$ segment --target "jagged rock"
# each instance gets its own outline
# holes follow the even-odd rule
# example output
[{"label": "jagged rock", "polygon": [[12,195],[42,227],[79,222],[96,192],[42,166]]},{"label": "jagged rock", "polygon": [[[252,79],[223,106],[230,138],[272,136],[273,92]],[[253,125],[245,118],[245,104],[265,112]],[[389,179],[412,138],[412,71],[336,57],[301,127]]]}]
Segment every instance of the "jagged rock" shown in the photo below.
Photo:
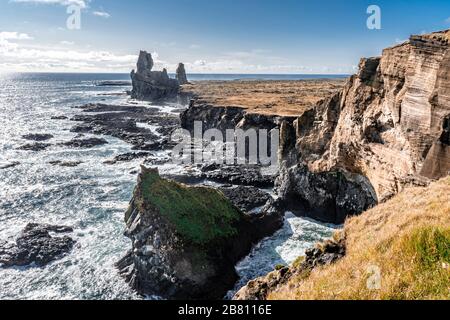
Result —
[{"label": "jagged rock", "polygon": [[131,82],[130,81],[112,80],[110,81],[102,81],[96,84],[98,87],[102,87],[109,86],[107,87],[116,86],[130,86],[131,84]]},{"label": "jagged rock", "polygon": [[97,146],[103,145],[108,143],[105,139],[101,138],[89,138],[85,139],[74,139],[70,141],[61,144],[68,147],[77,148],[91,148]]},{"label": "jagged rock", "polygon": [[[331,193],[335,194],[336,180],[308,195],[312,181],[323,178],[324,172],[342,172],[347,177],[356,177],[359,185],[350,184],[350,197],[336,200],[336,204],[344,204],[343,210],[339,209],[338,220],[349,214],[365,209],[373,204],[368,195],[372,192],[375,203],[385,201],[409,186],[426,184],[430,179],[438,179],[449,174],[450,166],[450,146],[448,142],[448,120],[450,116],[450,81],[448,75],[450,71],[450,48],[448,42],[450,30],[429,35],[414,36],[406,43],[384,50],[382,57],[361,60],[359,72],[350,78],[341,92],[326,100],[291,123],[286,121],[281,127],[281,175],[278,179],[282,196],[288,202],[296,200],[303,205],[307,203],[309,208],[320,208]],[[334,220],[336,211],[330,210],[330,217]],[[353,210],[345,204],[355,203]],[[325,218],[321,212],[317,218]]]},{"label": "jagged rock", "polygon": [[132,84],[133,88],[131,92],[131,96],[133,99],[154,101],[174,98],[177,96],[179,89],[179,84],[177,80],[169,78],[166,68],[161,71],[152,71],[154,64],[151,54],[141,50],[137,64],[137,71],[133,70],[131,73]]},{"label": "jagged rock", "polygon": [[[157,150],[162,149],[168,146],[170,134],[179,126],[180,121],[177,115],[161,113],[159,109],[146,107],[116,105],[96,104],[89,104],[78,108],[83,109],[83,114],[75,115],[71,120],[83,123],[72,128],[70,132],[107,135],[115,137],[133,145],[133,150]],[[138,125],[138,123],[155,124],[162,126],[158,131],[159,135],[155,134],[149,129]]]},{"label": "jagged rock", "polygon": [[237,187],[221,187],[220,189],[229,200],[237,207],[244,212],[248,212],[256,208],[264,206],[271,198],[269,194],[259,189],[254,187],[239,186]]},{"label": "jagged rock", "polygon": [[346,248],[345,239],[342,237],[336,241],[331,239],[319,244],[314,248],[307,250],[304,257],[301,257],[289,267],[281,267],[265,276],[251,281],[245,286],[239,290],[233,298],[233,300],[240,300],[251,301],[266,300],[269,293],[286,283],[292,278],[297,277],[306,277],[313,269],[321,266],[330,265],[343,258],[346,253]]},{"label": "jagged rock", "polygon": [[129,153],[121,154],[117,156],[112,160],[106,161],[103,163],[108,164],[115,164],[119,162],[126,162],[131,161],[136,159],[148,157],[151,154],[147,152],[139,152],[137,153]]},{"label": "jagged rock", "polygon": [[46,141],[52,139],[54,136],[50,134],[29,134],[21,136],[23,139],[28,140],[39,142]]},{"label": "jagged rock", "polygon": [[56,237],[51,235],[51,233],[61,234],[66,233],[73,232],[73,228],[62,226],[55,226],[31,223],[27,225],[17,240],[15,244],[9,243],[0,243],[0,263],[3,267],[22,266],[27,266],[33,264],[39,266],[43,266],[55,260],[60,258],[71,250],[75,242],[69,236]]},{"label": "jagged rock", "polygon": [[52,116],[51,119],[54,120],[66,120],[69,118],[66,116],[61,115],[59,116]]},{"label": "jagged rock", "polygon": [[0,162],[0,169],[7,169],[12,168],[20,164],[20,162],[19,162],[13,161],[15,162],[10,162],[4,163]]},{"label": "jagged rock", "polygon": [[207,165],[202,168],[201,178],[220,183],[227,184],[250,186],[261,188],[266,188],[273,187],[276,176],[268,175],[263,174],[262,168],[255,165],[223,165],[219,166],[213,165]]},{"label": "jagged rock", "polygon": [[154,64],[151,54],[146,52],[147,51],[140,51],[140,52],[137,64],[137,73],[147,77],[148,73],[152,71]]},{"label": "jagged rock", "polygon": [[38,143],[26,144],[18,148],[18,150],[29,151],[34,151],[36,152],[45,150],[52,145],[49,145],[51,144],[36,142]]},{"label": "jagged rock", "polygon": [[180,85],[188,84],[189,83],[187,79],[185,68],[184,64],[183,63],[179,63],[179,64],[176,71],[176,78],[178,81]]},{"label": "jagged rock", "polygon": [[132,240],[133,248],[126,257],[118,263],[119,271],[131,285],[142,294],[155,295],[168,299],[222,299],[238,278],[234,266],[241,259],[250,252],[253,245],[262,238],[275,232],[283,223],[282,212],[262,212],[257,215],[246,215],[234,206],[219,192],[211,188],[201,187],[190,187],[160,178],[158,171],[142,167],[132,201],[125,217],[127,227],[125,235]]},{"label": "jagged rock", "polygon": [[56,160],[58,161],[53,161],[49,162],[50,164],[54,166],[69,167],[76,167],[84,162],[80,161],[66,161]]},{"label": "jagged rock", "polygon": [[332,172],[314,173],[310,172],[306,166],[298,165],[289,168],[283,167],[277,181],[277,187],[278,195],[285,203],[287,209],[297,215],[309,217],[324,222],[336,224],[340,224],[344,223],[347,217],[359,214],[377,204],[376,195],[372,187],[363,176],[356,175],[350,178],[340,172]]}]

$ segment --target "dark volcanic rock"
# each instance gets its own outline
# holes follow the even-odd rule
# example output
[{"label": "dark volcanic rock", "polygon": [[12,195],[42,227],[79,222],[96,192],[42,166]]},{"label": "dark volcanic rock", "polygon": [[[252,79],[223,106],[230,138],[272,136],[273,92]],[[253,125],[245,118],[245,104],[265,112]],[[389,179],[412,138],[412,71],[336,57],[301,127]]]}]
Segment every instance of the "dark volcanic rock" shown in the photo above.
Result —
[{"label": "dark volcanic rock", "polygon": [[126,162],[141,158],[144,158],[150,155],[149,153],[145,152],[141,152],[137,153],[129,153],[121,154],[117,156],[112,160],[106,161],[103,163],[108,164],[115,164],[119,162]]},{"label": "dark volcanic rock", "polygon": [[292,266],[280,268],[268,274],[268,275],[251,281],[245,286],[234,296],[233,300],[244,300],[249,301],[266,300],[268,295],[271,291],[275,290],[281,285],[285,284],[291,279],[297,277],[305,277],[315,268],[326,265],[331,265],[344,257],[346,253],[346,248],[345,239],[342,238],[338,240],[328,240],[319,244],[314,248],[307,250],[304,257],[299,258]]},{"label": "dark volcanic rock", "polygon": [[57,161],[53,161],[49,162],[50,164],[54,166],[69,167],[76,167],[84,162],[78,161],[63,161],[59,160]]},{"label": "dark volcanic rock", "polygon": [[52,139],[54,136],[50,134],[29,134],[21,136],[23,139],[28,140],[39,142],[46,141]]},{"label": "dark volcanic rock", "polygon": [[178,81],[180,85],[188,84],[188,82],[186,74],[185,67],[183,63],[179,63],[179,64],[176,71],[176,78]]},{"label": "dark volcanic rock", "polygon": [[271,175],[262,175],[261,167],[257,166],[222,165],[224,166],[208,165],[202,168],[202,178],[212,181],[220,183],[240,185],[251,186],[262,188],[266,188],[273,187],[275,179],[275,177]]},{"label": "dark volcanic rock", "polygon": [[194,129],[194,125],[196,121],[203,123],[203,131],[211,129],[217,129],[225,133],[227,129],[235,129],[245,115],[245,109],[237,107],[217,107],[209,105],[197,105],[194,100],[192,100],[189,108],[180,115],[182,128],[186,129],[193,133]]},{"label": "dark volcanic rock", "polygon": [[31,151],[36,151],[34,152],[46,150],[47,148],[51,146],[50,144],[37,142],[38,143],[26,144],[18,148],[18,150]]},{"label": "dark volcanic rock", "polygon": [[54,120],[66,120],[69,118],[66,116],[60,115],[62,116],[52,116],[51,119]]},{"label": "dark volcanic rock", "polygon": [[131,82],[129,81],[111,80],[112,81],[102,81],[96,84],[98,87],[113,86],[130,86],[131,84]]},{"label": "dark volcanic rock", "polygon": [[27,225],[17,240],[15,244],[7,243],[0,244],[0,263],[3,267],[22,266],[26,266],[34,263],[38,266],[43,266],[61,257],[69,252],[72,248],[75,242],[69,236],[56,237],[51,235],[52,232],[57,234],[73,232],[73,229],[69,227],[44,225],[31,223]]},{"label": "dark volcanic rock", "polygon": [[253,187],[237,186],[239,187],[221,187],[220,189],[229,200],[242,211],[245,212],[251,211],[253,209],[264,206],[271,198],[269,194],[257,188]]},{"label": "dark volcanic rock", "polygon": [[262,213],[250,216],[243,213],[229,202],[221,193],[211,188],[199,187],[190,187],[160,178],[158,172],[143,167],[129,208],[125,216],[127,226],[126,235],[132,240],[133,248],[126,257],[118,263],[120,272],[130,284],[142,294],[157,295],[167,299],[222,299],[228,290],[233,287],[238,278],[234,267],[237,262],[250,252],[252,246],[264,237],[271,234],[281,227],[283,220],[281,212]]},{"label": "dark volcanic rock", "polygon": [[61,144],[68,147],[77,148],[91,148],[97,146],[103,145],[108,143],[105,139],[99,138],[88,138],[86,139],[74,139],[68,142],[67,142]]},{"label": "dark volcanic rock", "polygon": [[20,162],[13,161],[15,162],[5,163],[0,163],[0,169],[7,169],[12,168],[20,164]]},{"label": "dark volcanic rock", "polygon": [[141,50],[137,64],[137,71],[133,70],[131,73],[132,84],[133,88],[131,92],[132,99],[155,101],[168,99],[177,97],[179,90],[179,82],[175,79],[169,78],[166,68],[161,71],[152,71],[153,67],[153,60],[151,54]]},{"label": "dark volcanic rock", "polygon": [[[168,135],[179,126],[179,120],[176,115],[171,115],[160,113],[158,109],[152,108],[133,106],[122,106],[98,104],[91,104],[80,107],[84,113],[74,116],[71,120],[83,123],[71,128],[71,132],[99,134],[113,136],[133,145],[135,150],[153,150],[162,148],[167,144],[162,141],[167,138],[163,136]],[[159,130],[163,137],[157,135],[147,128],[138,126],[138,123],[155,124],[160,125],[163,129]]]},{"label": "dark volcanic rock", "polygon": [[288,210],[300,216],[306,216],[324,222],[339,224],[344,223],[346,218],[353,215],[357,215],[374,206],[377,204],[376,196],[374,190],[364,177],[357,175],[353,175],[351,179],[342,173],[338,172],[311,173],[306,166],[298,165],[288,168],[282,168],[281,173],[277,180],[277,188],[279,197],[284,201]]}]

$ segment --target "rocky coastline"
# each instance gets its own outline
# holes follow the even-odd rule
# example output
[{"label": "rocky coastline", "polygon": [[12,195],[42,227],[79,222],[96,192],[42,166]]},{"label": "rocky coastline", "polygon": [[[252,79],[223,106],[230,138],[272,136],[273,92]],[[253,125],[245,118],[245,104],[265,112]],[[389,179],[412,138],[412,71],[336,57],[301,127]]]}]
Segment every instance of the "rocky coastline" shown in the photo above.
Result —
[{"label": "rocky coastline", "polygon": [[[321,101],[313,108],[294,118],[283,116],[251,113],[239,106],[218,106],[193,98],[188,109],[181,114],[181,127],[193,133],[194,121],[202,121],[204,130],[214,128],[224,132],[228,129],[279,129],[281,133],[279,156],[280,162],[280,171],[275,183],[278,198],[277,209],[286,210],[321,221],[341,224],[349,217],[359,214],[387,200],[409,186],[425,186],[433,179],[441,178],[449,174],[448,138],[450,109],[443,89],[447,87],[448,49],[447,32],[421,36],[413,36],[407,43],[385,50],[381,58],[361,59],[358,73],[350,78],[342,90]],[[319,259],[320,263],[333,263],[338,257],[321,259],[321,254],[334,254],[327,249],[320,253],[311,253],[306,259],[308,266],[312,256]],[[283,278],[284,269],[277,271],[275,278]],[[426,78],[436,80],[427,82],[418,89],[418,85]],[[345,250],[338,249],[338,255],[343,256]],[[251,294],[240,294],[248,298]]]},{"label": "rocky coastline", "polygon": [[[282,227],[285,212],[327,223],[342,224],[348,219],[389,200],[407,187],[426,186],[432,181],[447,176],[450,171],[450,101],[447,93],[450,87],[447,75],[450,68],[449,31],[429,35],[413,36],[408,42],[385,50],[381,57],[362,59],[357,73],[349,78],[344,85],[332,85],[326,96],[310,105],[305,104],[298,113],[282,114],[277,107],[258,107],[251,109],[241,105],[220,105],[184,88],[190,86],[184,65],[179,63],[176,79],[171,79],[166,70],[154,72],[152,55],[144,51],[140,53],[136,71],[131,72],[133,90],[129,92],[132,99],[161,104],[184,101],[185,105],[176,110],[164,112],[154,106],[91,104],[78,107],[79,113],[69,119],[75,123],[70,131],[79,136],[58,145],[73,148],[90,148],[109,143],[103,138],[88,138],[87,134],[110,136],[123,140],[133,146],[133,151],[104,161],[110,166],[140,158],[143,162],[129,207],[125,215],[125,236],[131,240],[131,251],[116,264],[119,272],[136,291],[143,295],[161,297],[165,299],[222,299],[239,279],[234,266],[250,252],[254,245]],[[170,162],[170,151],[174,145],[171,136],[174,130],[182,128],[193,134],[196,121],[203,123],[203,130],[217,129],[223,133],[230,129],[278,129],[280,133],[279,170],[272,175],[263,175],[261,165],[245,166],[208,164],[187,166],[182,174],[162,175],[153,167]],[[44,265],[70,252],[75,242],[69,236],[57,237],[53,234],[72,232],[71,228],[45,225],[28,225],[15,243],[0,243],[0,263],[7,266]],[[305,277],[316,267],[333,264],[346,255],[346,235],[337,235],[334,239],[325,242],[310,250],[292,266],[284,266],[265,277],[254,280],[239,291],[235,299],[265,300],[270,290],[284,284],[294,276]],[[53,136],[43,133],[23,135],[27,142],[18,150],[39,152],[50,147]],[[50,163],[55,166],[74,167],[82,163],[61,160]],[[6,169],[19,164],[9,162],[0,168]],[[202,185],[205,181],[218,184],[213,187]],[[69,120],[63,115],[52,120]],[[166,152],[167,158],[160,158],[160,152]],[[274,196],[265,191],[273,189]]]}]

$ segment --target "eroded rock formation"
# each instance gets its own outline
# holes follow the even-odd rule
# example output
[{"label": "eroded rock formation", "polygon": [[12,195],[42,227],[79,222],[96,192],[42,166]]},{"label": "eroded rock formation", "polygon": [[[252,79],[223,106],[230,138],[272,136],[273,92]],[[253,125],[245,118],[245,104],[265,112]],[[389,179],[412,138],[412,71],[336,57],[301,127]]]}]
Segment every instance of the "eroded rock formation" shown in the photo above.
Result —
[{"label": "eroded rock formation", "polygon": [[249,253],[253,245],[262,238],[275,232],[282,224],[282,215],[273,204],[260,214],[250,215],[245,214],[229,202],[222,193],[214,189],[202,187],[190,187],[160,178],[158,171],[142,167],[132,201],[125,217],[127,226],[126,235],[133,241],[133,250],[117,264],[121,273],[133,287],[143,294],[154,295],[169,299],[222,299],[238,278],[234,266],[239,260]]},{"label": "eroded rock formation", "polygon": [[151,54],[141,50],[137,64],[137,71],[133,70],[131,73],[132,84],[133,88],[131,92],[132,98],[140,100],[147,100],[154,101],[173,98],[177,96],[179,89],[179,84],[178,80],[169,78],[166,68],[161,71],[152,71],[154,64]]},{"label": "eroded rock formation", "polygon": [[28,224],[16,241],[16,243],[0,243],[0,266],[6,267],[21,266],[27,266],[33,264],[37,266],[43,266],[67,254],[73,247],[75,241],[66,235],[59,237],[54,236],[50,233],[61,234],[66,234],[72,232],[73,228],[62,226],[53,226],[32,223]]},{"label": "eroded rock formation", "polygon": [[187,79],[185,68],[184,64],[183,63],[179,63],[179,64],[176,71],[176,78],[178,81],[180,85],[188,84],[189,83]]},{"label": "eroded rock formation", "polygon": [[[282,137],[283,173],[279,180],[281,184],[293,178],[291,172],[307,166],[308,172],[296,178],[289,191],[305,187],[304,179],[311,173],[340,171],[353,181],[359,180],[362,189],[373,190],[377,201],[385,201],[400,191],[406,186],[427,184],[427,178],[437,179],[448,175],[450,168],[449,126],[450,108],[450,52],[448,42],[450,31],[413,37],[406,43],[384,50],[382,58],[361,59],[359,72],[350,78],[343,91],[305,114],[292,124],[286,124],[282,129]],[[292,192],[302,198],[301,192]]]}]

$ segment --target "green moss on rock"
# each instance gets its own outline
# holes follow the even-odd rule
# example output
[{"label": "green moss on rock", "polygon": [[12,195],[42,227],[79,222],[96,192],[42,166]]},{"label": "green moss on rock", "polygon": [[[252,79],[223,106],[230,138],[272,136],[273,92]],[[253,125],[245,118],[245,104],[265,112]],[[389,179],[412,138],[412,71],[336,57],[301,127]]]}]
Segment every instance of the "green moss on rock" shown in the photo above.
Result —
[{"label": "green moss on rock", "polygon": [[144,201],[149,205],[156,208],[176,229],[180,236],[186,241],[192,242],[193,244],[204,246],[213,245],[230,237],[237,235],[238,231],[234,226],[244,216],[230,202],[224,195],[215,189],[204,187],[191,187],[183,185],[173,181],[162,179],[156,170],[147,170],[142,171],[141,180],[141,190]]}]

